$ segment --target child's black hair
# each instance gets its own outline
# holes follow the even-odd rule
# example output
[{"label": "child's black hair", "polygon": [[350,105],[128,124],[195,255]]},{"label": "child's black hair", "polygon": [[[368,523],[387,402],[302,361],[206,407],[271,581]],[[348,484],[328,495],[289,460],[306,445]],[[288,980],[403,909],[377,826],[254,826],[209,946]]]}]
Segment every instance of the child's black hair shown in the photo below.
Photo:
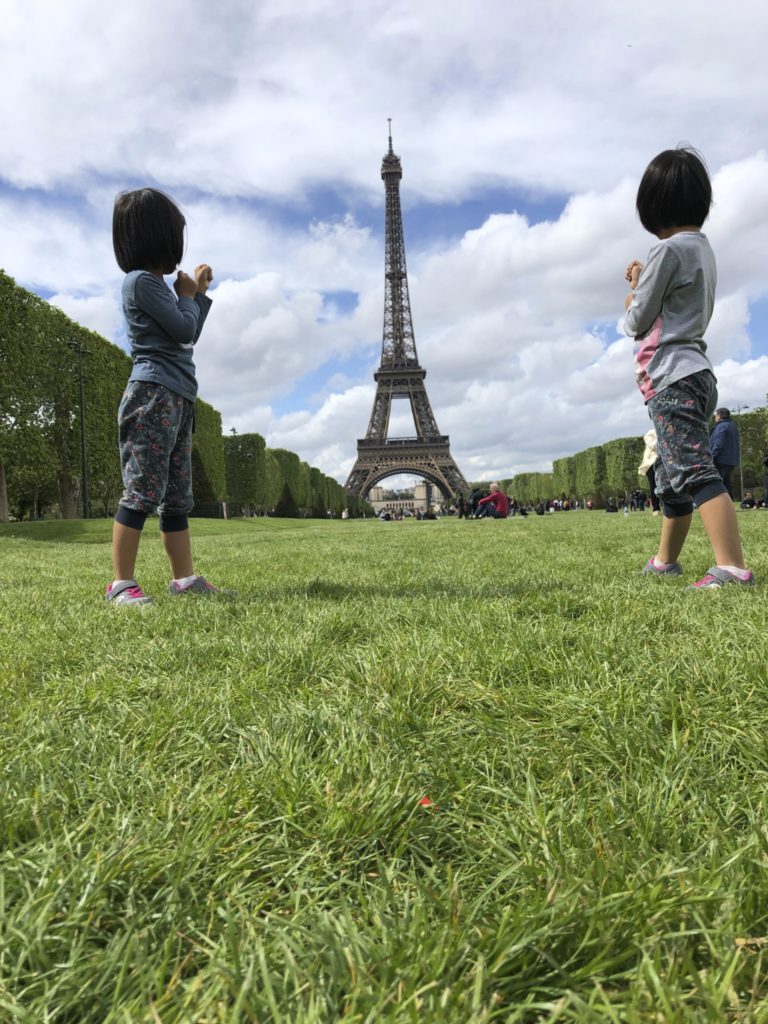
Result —
[{"label": "child's black hair", "polygon": [[113,215],[113,248],[118,265],[126,273],[135,270],[153,270],[168,274],[172,273],[181,262],[184,249],[185,218],[171,198],[161,191],[150,188],[119,193],[115,200]]},{"label": "child's black hair", "polygon": [[711,183],[703,160],[695,150],[685,145],[675,149],[663,151],[650,162],[644,174],[638,189],[636,204],[638,214],[642,224],[650,233],[657,235],[664,229],[694,225],[700,228],[708,216],[712,201]]}]

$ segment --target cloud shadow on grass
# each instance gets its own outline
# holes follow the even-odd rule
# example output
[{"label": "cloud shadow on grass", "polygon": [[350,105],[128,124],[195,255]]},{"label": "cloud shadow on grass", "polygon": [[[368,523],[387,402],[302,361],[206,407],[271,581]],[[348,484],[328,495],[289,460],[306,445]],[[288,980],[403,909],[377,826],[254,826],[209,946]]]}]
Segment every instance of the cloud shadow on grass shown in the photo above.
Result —
[{"label": "cloud shadow on grass", "polygon": [[557,582],[536,580],[512,581],[500,584],[476,583],[467,582],[435,583],[428,580],[417,580],[407,585],[385,585],[374,582],[349,584],[316,578],[305,584],[293,586],[280,591],[280,596],[339,600],[358,599],[362,597],[378,598],[382,597],[467,598],[483,599],[518,598],[561,590]]}]

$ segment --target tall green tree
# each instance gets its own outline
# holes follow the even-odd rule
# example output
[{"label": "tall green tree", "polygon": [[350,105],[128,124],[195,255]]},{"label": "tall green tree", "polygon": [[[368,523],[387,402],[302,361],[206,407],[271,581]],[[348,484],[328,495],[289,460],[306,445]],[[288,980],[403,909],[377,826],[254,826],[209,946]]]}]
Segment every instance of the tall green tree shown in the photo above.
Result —
[{"label": "tall green tree", "polygon": [[329,495],[328,480],[318,468],[312,467],[309,472],[311,495],[310,505],[313,517],[321,517],[325,516],[329,503]]},{"label": "tall green tree", "polygon": [[604,482],[605,496],[610,495],[620,498],[645,485],[638,473],[638,468],[643,456],[645,446],[642,437],[623,437],[608,442],[603,446],[604,456]]},{"label": "tall green tree", "polygon": [[743,477],[744,491],[762,487],[764,471],[762,460],[768,453],[768,408],[759,408],[738,414],[732,413],[733,421],[739,431],[741,460],[740,473],[737,469],[735,484],[735,493],[740,497],[741,476]]},{"label": "tall green tree", "polygon": [[284,481],[281,464],[275,456],[273,451],[267,448],[265,452],[265,482],[264,501],[265,499],[264,511],[268,513],[274,509],[280,496]]},{"label": "tall green tree", "polygon": [[571,494],[580,499],[590,499],[601,504],[605,496],[605,475],[606,471],[604,450],[602,446],[594,446],[577,453],[573,456],[574,480],[574,488]]},{"label": "tall green tree", "polygon": [[221,414],[206,402],[198,397],[195,407],[195,431],[193,435],[192,457],[193,463],[193,486],[196,503],[204,504],[217,503],[224,499],[226,492],[226,472],[223,439],[221,429]]},{"label": "tall green tree", "polygon": [[248,513],[265,510],[268,504],[268,493],[269,487],[266,457],[266,446],[264,438],[258,433],[233,434],[224,438],[224,444],[226,467],[226,493],[234,515],[239,515],[243,510]]},{"label": "tall green tree", "polygon": [[556,496],[569,498],[575,495],[576,489],[575,465],[573,456],[567,456],[553,461],[553,488]]},{"label": "tall green tree", "polygon": [[285,449],[271,449],[272,455],[279,465],[282,475],[283,484],[281,488],[278,504],[283,511],[279,514],[287,515],[292,514],[284,510],[296,508],[296,515],[298,515],[299,501],[304,495],[306,491],[303,481],[303,473],[301,461],[298,455]]},{"label": "tall green tree", "polygon": [[52,351],[45,325],[46,311],[51,308],[36,296],[16,286],[12,279],[0,271],[0,521],[9,521],[8,477],[17,483],[37,473],[41,479],[50,475],[52,465],[57,465],[52,451],[50,425],[53,415],[53,396],[61,371],[61,363]]}]

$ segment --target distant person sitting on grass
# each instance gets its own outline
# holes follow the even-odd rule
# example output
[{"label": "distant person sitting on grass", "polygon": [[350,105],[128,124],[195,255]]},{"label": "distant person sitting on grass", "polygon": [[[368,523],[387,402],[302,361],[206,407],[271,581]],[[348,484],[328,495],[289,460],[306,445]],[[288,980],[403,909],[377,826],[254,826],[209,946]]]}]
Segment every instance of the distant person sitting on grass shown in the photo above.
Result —
[{"label": "distant person sitting on grass", "polygon": [[194,571],[187,514],[192,510],[191,447],[197,385],[192,354],[212,302],[206,294],[214,273],[206,263],[196,267],[192,278],[179,269],[174,285],[175,297],[162,279],[175,271],[183,256],[186,220],[171,198],[154,189],[145,188],[117,195],[113,215],[113,244],[117,263],[126,274],[121,292],[133,367],[118,412],[119,444],[124,491],[114,520],[112,546],[114,581],[107,586],[106,599],[117,605],[144,605],[152,602],[135,580],[135,567],[141,535],[147,516],[159,511],[161,536],[171,568],[171,595],[216,593],[216,589]]},{"label": "distant person sitting on grass", "polygon": [[626,299],[625,331],[635,338],[634,349],[637,381],[657,434],[656,490],[662,501],[664,515],[659,549],[642,571],[655,576],[678,576],[683,572],[678,559],[691,524],[693,509],[697,506],[717,561],[693,588],[720,588],[727,584],[752,585],[755,577],[744,565],[737,516],[728,493],[711,456],[707,424],[717,404],[716,381],[703,337],[711,317],[715,298],[716,269],[713,251],[701,228],[708,215],[712,200],[711,186],[705,166],[695,150],[680,148],[662,152],[648,165],[638,189],[636,207],[643,226],[660,240],[651,249],[646,264],[631,260],[624,273],[632,289]]},{"label": "distant person sitting on grass", "polygon": [[740,505],[740,509],[753,509],[759,506],[752,491],[746,491]]},{"label": "distant person sitting on grass", "polygon": [[[507,496],[501,491],[498,482],[491,484],[491,492],[485,497],[480,499],[478,503],[480,515],[485,515],[491,518],[506,518],[508,515],[509,505]],[[484,508],[488,510],[483,512]]]}]

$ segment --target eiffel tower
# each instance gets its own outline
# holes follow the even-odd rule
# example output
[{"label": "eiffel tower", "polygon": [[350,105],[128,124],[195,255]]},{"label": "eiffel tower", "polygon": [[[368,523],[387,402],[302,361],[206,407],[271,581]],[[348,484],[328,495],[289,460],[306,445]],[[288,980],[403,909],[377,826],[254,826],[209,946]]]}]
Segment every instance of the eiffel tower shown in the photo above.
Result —
[{"label": "eiffel tower", "polygon": [[[385,184],[386,206],[385,239],[385,291],[382,354],[380,368],[373,374],[377,387],[366,437],[357,441],[357,458],[345,486],[350,493],[365,497],[371,488],[386,477],[403,473],[421,476],[436,486],[447,500],[468,489],[468,484],[451,455],[448,436],[440,434],[425,388],[426,370],[419,365],[411,316],[399,190],[402,173],[400,158],[393,151],[390,119],[388,151],[382,161],[381,176]],[[395,398],[406,398],[410,401],[417,437],[387,438],[392,402]]]}]

